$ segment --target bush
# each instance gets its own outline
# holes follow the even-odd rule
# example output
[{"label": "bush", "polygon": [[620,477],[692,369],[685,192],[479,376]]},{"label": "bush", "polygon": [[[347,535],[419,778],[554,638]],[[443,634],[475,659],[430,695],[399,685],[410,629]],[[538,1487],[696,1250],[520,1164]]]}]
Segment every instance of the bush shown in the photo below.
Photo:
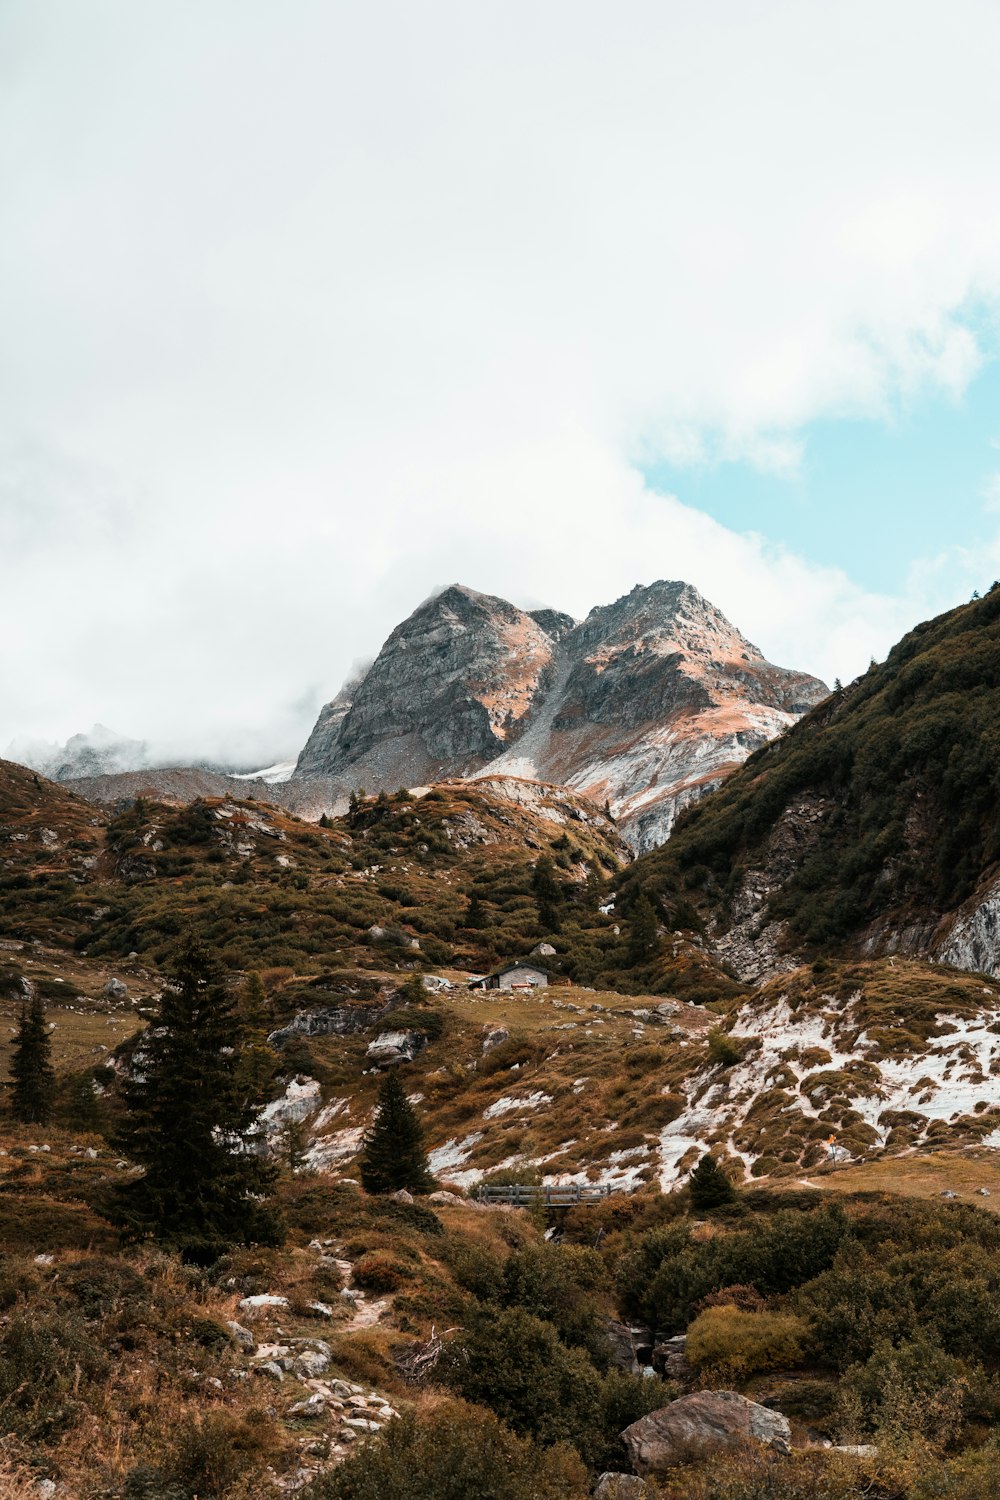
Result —
[{"label": "bush", "polygon": [[801,1363],[809,1338],[809,1328],[805,1320],[792,1314],[764,1311],[748,1312],[730,1305],[709,1308],[702,1312],[688,1328],[685,1354],[688,1360],[700,1373],[714,1380],[741,1380],[754,1373],[794,1368]]},{"label": "bush", "polygon": [[711,1062],[724,1068],[732,1067],[741,1061],[743,1054],[743,1048],[738,1041],[717,1027],[713,1027],[708,1034],[708,1054]]},{"label": "bush", "polygon": [[660,1409],[681,1394],[678,1387],[656,1379],[629,1374],[619,1370],[610,1370],[603,1379],[601,1393],[601,1421],[602,1443],[591,1450],[590,1457],[592,1465],[598,1472],[605,1471],[628,1472],[631,1466],[621,1435],[624,1429],[651,1412]]},{"label": "bush", "polygon": [[90,1383],[106,1373],[107,1358],[95,1345],[88,1327],[76,1316],[33,1312],[15,1312],[0,1337],[0,1430],[36,1441],[55,1437],[75,1423],[83,1409],[82,1397]]},{"label": "bush", "polygon": [[279,1451],[283,1442],[280,1432],[263,1412],[252,1411],[241,1417],[228,1412],[212,1412],[199,1419],[189,1419],[181,1428],[170,1464],[170,1471],[194,1497],[206,1497],[221,1494],[251,1468],[257,1468]]},{"label": "bush", "polygon": [[61,1275],[61,1286],[72,1295],[86,1319],[98,1319],[120,1309],[125,1302],[146,1304],[150,1295],[150,1283],[125,1262],[105,1257],[94,1257],[69,1265]]},{"label": "bush", "polygon": [[363,1289],[377,1293],[390,1293],[399,1289],[410,1277],[410,1273],[405,1265],[395,1256],[385,1251],[373,1250],[362,1256],[353,1267],[352,1278],[355,1284]]},{"label": "bush", "polygon": [[418,1500],[538,1500],[584,1500],[589,1493],[588,1477],[576,1454],[562,1446],[543,1450],[530,1441],[518,1438],[492,1414],[452,1401],[419,1419],[410,1414],[392,1422],[379,1438],[367,1443],[340,1466],[324,1474],[303,1493],[303,1500]]},{"label": "bush", "polygon": [[608,1353],[601,1306],[595,1294],[603,1289],[607,1278],[604,1263],[596,1250],[573,1246],[532,1245],[510,1256],[496,1285],[495,1295],[503,1307],[517,1306],[555,1327],[561,1340],[569,1346],[584,1348],[598,1364],[606,1364]]},{"label": "bush", "polygon": [[866,1364],[853,1367],[846,1372],[839,1392],[842,1423],[852,1433],[877,1433],[883,1440],[918,1434],[941,1446],[955,1437],[963,1424],[966,1400],[974,1373],[961,1361],[920,1337],[902,1342],[897,1348],[881,1341]]},{"label": "bush", "polygon": [[[628,1258],[627,1284],[631,1299],[646,1320],[667,1331],[685,1329],[697,1303],[709,1293],[737,1284],[750,1286],[764,1296],[783,1294],[813,1279],[829,1268],[847,1231],[847,1219],[837,1204],[810,1211],[783,1210],[745,1230],[715,1236],[707,1241],[682,1243],[672,1255],[667,1248],[677,1244],[670,1231],[654,1231],[651,1257]],[[648,1271],[650,1259],[662,1254],[658,1268],[646,1284],[634,1284],[636,1268]]]},{"label": "bush", "polygon": [[581,1351],[564,1348],[553,1326],[517,1308],[480,1313],[447,1349],[439,1366],[440,1376],[463,1398],[488,1407],[516,1432],[548,1446],[563,1441],[570,1441],[585,1455],[594,1442],[600,1425],[601,1384],[596,1371]]}]

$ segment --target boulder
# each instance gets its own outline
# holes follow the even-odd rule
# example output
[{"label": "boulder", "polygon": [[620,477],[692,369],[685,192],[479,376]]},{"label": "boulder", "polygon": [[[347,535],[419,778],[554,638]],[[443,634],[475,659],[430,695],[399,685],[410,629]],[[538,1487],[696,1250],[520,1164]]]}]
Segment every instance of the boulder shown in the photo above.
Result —
[{"label": "boulder", "polygon": [[648,1493],[648,1488],[644,1480],[636,1476],[610,1472],[606,1472],[600,1476],[593,1491],[594,1500],[644,1500]]},{"label": "boulder", "polygon": [[240,1346],[249,1351],[253,1351],[256,1347],[256,1342],[252,1333],[235,1320],[227,1320],[227,1327],[233,1338]]},{"label": "boulder", "polygon": [[288,1299],[282,1296],[274,1294],[258,1294],[242,1298],[238,1305],[241,1312],[251,1316],[258,1313],[263,1313],[270,1309],[283,1309],[289,1306]]},{"label": "boulder", "polygon": [[653,1365],[668,1379],[684,1382],[690,1379],[693,1372],[686,1358],[686,1335],[678,1335],[658,1343],[654,1347],[652,1353]]},{"label": "boulder", "polygon": [[619,1369],[631,1374],[639,1374],[640,1367],[630,1327],[609,1318],[604,1322],[604,1333],[608,1344],[611,1363]]},{"label": "boulder", "polygon": [[486,1033],[482,1045],[483,1056],[497,1046],[509,1040],[509,1031],[502,1026],[485,1028]]},{"label": "boulder", "polygon": [[661,1474],[699,1453],[739,1449],[752,1439],[786,1453],[790,1451],[790,1427],[787,1419],[779,1412],[768,1409],[732,1391],[701,1391],[681,1398],[639,1420],[624,1430],[622,1437],[634,1469],[640,1474]]},{"label": "boulder", "polygon": [[556,950],[554,946],[547,942],[541,942],[531,950],[530,957],[552,957],[556,955]]},{"label": "boulder", "polygon": [[101,992],[104,997],[116,1001],[120,1001],[128,998],[128,987],[120,980],[111,976],[104,984]]},{"label": "boulder", "polygon": [[426,1037],[421,1033],[414,1030],[384,1031],[369,1043],[367,1050],[367,1060],[381,1068],[395,1065],[413,1060],[426,1043]]}]

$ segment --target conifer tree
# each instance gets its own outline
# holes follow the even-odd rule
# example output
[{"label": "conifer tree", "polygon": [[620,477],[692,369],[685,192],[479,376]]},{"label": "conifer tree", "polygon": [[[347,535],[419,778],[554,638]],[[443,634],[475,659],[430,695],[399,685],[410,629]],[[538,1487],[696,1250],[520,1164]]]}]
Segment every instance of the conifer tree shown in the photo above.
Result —
[{"label": "conifer tree", "polygon": [[182,1250],[188,1258],[204,1264],[233,1243],[281,1241],[280,1221],[268,1197],[276,1176],[273,1166],[253,1150],[257,1109],[266,1096],[250,1082],[243,1051],[248,1032],[215,960],[192,939],[182,950],[162,995],[158,1015],[140,1041],[124,1091],[125,1117],[117,1138],[118,1147],[144,1169],[143,1176],[122,1188],[113,1209],[118,1221],[133,1234],[150,1234]]},{"label": "conifer tree", "polygon": [[407,977],[400,989],[400,997],[406,1006],[422,1006],[427,1004],[429,992],[424,984],[422,975],[418,972],[414,972]]},{"label": "conifer tree", "polygon": [[473,890],[469,896],[463,924],[466,928],[476,930],[482,929],[486,924],[485,913],[479,891]]},{"label": "conifer tree", "polygon": [[628,950],[629,962],[636,964],[641,963],[651,957],[656,948],[658,940],[658,923],[656,911],[648,895],[643,891],[633,905],[630,915]]},{"label": "conifer tree", "polygon": [[559,930],[559,913],[558,908],[562,894],[560,887],[556,879],[552,859],[546,854],[537,859],[532,878],[532,890],[538,907],[539,921],[542,929],[548,932],[555,932]]},{"label": "conifer tree", "polygon": [[405,1189],[417,1193],[429,1191],[433,1184],[423,1145],[421,1125],[407,1097],[397,1071],[393,1069],[387,1073],[380,1087],[376,1116],[364,1139],[360,1170],[362,1184],[368,1193],[379,1194]]},{"label": "conifer tree", "polygon": [[51,1119],[55,1100],[55,1076],[51,1062],[51,1045],[42,1000],[35,993],[22,1008],[11,1064],[13,1082],[12,1109],[15,1118],[26,1123],[45,1124]]},{"label": "conifer tree", "polygon": [[100,1132],[105,1122],[104,1112],[100,1095],[97,1090],[93,1071],[89,1070],[79,1076],[71,1090],[69,1100],[69,1114],[72,1125],[76,1129],[95,1133]]},{"label": "conifer tree", "polygon": [[729,1178],[710,1154],[706,1154],[691,1173],[689,1183],[691,1206],[696,1210],[708,1210],[735,1201],[738,1193]]},{"label": "conifer tree", "polygon": [[240,1095],[252,1108],[265,1099],[277,1065],[277,1056],[268,1043],[268,1036],[272,1028],[267,996],[260,974],[252,970],[248,975],[243,991],[240,1015],[240,1046],[236,1072],[236,1078]]}]

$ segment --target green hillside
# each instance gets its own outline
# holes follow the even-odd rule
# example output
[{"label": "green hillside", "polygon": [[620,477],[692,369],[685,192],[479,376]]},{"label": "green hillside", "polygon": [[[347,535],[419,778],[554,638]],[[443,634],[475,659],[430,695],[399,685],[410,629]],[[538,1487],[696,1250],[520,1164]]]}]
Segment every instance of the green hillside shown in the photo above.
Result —
[{"label": "green hillside", "polygon": [[983,597],[915,628],[879,663],[810,713],[779,740],[755,754],[718,791],[685,813],[668,845],[638,860],[624,879],[625,905],[644,889],[657,898],[666,917],[682,929],[708,917],[727,920],[748,870],[759,871],[770,888],[767,916],[784,919],[797,939],[814,946],[849,943],[876,922],[896,927],[913,922],[933,924],[968,898],[1000,857],[1000,585]]}]

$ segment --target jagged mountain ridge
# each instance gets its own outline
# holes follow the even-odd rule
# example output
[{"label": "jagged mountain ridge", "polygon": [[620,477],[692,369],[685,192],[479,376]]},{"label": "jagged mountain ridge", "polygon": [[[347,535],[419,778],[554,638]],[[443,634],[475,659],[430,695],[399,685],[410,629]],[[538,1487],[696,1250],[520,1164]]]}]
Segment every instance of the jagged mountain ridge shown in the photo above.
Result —
[{"label": "jagged mountain ridge", "polygon": [[678,811],[719,783],[731,770],[828,694],[819,679],[773,665],[689,584],[660,581],[593,610],[582,623],[553,610],[524,611],[501,599],[456,584],[428,600],[392,632],[372,666],[324,708],[296,767],[292,786],[325,780],[341,798],[359,784],[373,791],[457,777],[500,774],[564,785],[600,803],[608,802],[633,849],[647,849],[666,840]]}]

